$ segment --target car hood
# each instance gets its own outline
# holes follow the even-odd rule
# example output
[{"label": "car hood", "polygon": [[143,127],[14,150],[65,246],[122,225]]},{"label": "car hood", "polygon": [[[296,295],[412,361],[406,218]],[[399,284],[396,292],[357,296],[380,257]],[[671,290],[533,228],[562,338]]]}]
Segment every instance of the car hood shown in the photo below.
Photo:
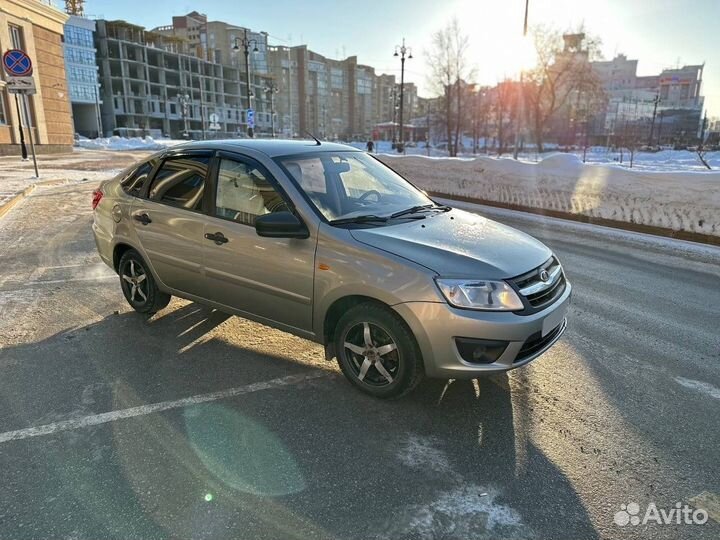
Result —
[{"label": "car hood", "polygon": [[476,214],[456,209],[444,213],[428,214],[427,219],[399,223],[382,227],[350,230],[351,234],[357,241],[394,254],[422,265],[445,277],[454,277],[494,279],[504,279],[520,275],[544,263],[553,254],[546,246],[529,235]]}]

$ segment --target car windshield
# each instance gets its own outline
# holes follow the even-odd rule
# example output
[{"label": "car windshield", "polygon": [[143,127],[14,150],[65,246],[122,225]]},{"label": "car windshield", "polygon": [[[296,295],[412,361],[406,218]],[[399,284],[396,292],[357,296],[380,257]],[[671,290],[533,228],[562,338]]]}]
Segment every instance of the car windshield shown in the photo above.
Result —
[{"label": "car windshield", "polygon": [[312,203],[325,218],[332,221],[362,216],[388,217],[395,213],[415,207],[434,204],[427,196],[385,165],[364,153],[348,151],[350,152],[322,152],[286,157],[279,160],[298,186],[305,192]]}]

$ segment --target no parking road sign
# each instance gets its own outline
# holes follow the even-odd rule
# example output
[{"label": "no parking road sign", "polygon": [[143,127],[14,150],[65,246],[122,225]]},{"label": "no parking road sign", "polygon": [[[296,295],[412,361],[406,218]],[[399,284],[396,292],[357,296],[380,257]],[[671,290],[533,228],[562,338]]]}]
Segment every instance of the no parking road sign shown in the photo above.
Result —
[{"label": "no parking road sign", "polygon": [[35,94],[36,90],[34,80],[32,76],[33,69],[31,60],[27,54],[23,51],[18,49],[10,49],[3,54],[2,61],[4,69],[7,74],[7,88],[8,92],[16,94]]},{"label": "no parking road sign", "polygon": [[31,59],[24,51],[17,49],[10,49],[4,53],[2,60],[3,60],[3,66],[7,74],[12,77],[26,77],[32,75],[33,68]]}]

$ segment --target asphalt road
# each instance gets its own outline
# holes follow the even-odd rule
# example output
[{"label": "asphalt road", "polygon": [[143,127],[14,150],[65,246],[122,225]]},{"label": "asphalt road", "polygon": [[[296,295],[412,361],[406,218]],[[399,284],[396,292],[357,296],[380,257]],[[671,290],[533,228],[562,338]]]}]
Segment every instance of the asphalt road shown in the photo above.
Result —
[{"label": "asphalt road", "polygon": [[555,348],[522,370],[480,381],[427,381],[405,400],[388,402],[369,398],[352,389],[333,364],[325,362],[319,345],[179,299],[150,320],[131,311],[122,298],[117,277],[99,261],[91,238],[90,185],[39,189],[0,222],[0,538],[137,539],[174,538],[660,538],[719,538],[720,524],[711,519],[703,525],[647,524],[616,526],[614,517],[624,504],[639,503],[641,519],[651,502],[666,512],[686,503],[718,510],[711,498],[720,491],[720,331],[720,252],[573,225],[500,212],[498,219],[538,236],[558,253],[575,288],[569,330]]}]

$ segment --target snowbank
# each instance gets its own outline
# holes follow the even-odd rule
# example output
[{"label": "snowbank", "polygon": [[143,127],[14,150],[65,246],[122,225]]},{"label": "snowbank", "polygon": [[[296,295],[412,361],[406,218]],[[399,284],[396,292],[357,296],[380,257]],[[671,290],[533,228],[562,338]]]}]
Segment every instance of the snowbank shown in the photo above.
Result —
[{"label": "snowbank", "polygon": [[[684,150],[665,150],[657,152],[635,152],[632,169],[654,171],[707,171],[695,152]],[[585,157],[587,163],[606,164],[614,164],[630,169],[630,155],[628,151],[610,150],[604,147],[592,147],[587,150]],[[543,161],[554,155],[576,156],[582,162],[582,150],[576,150],[572,152],[557,152],[538,154],[533,151],[525,151],[520,153],[520,159],[533,162]],[[468,140],[465,143],[465,150],[460,153],[458,159],[473,159],[479,156],[490,157],[497,157],[491,150],[489,155],[485,153],[481,142],[480,151],[476,154],[471,153],[472,142]],[[390,141],[375,141],[375,152],[379,154],[398,155],[396,151],[392,150]],[[420,141],[416,147],[406,147],[405,155],[429,156],[424,143]],[[705,158],[713,169],[720,170],[720,151],[706,153]],[[448,157],[448,151],[440,148],[430,148],[429,157]],[[351,146],[364,150],[366,142],[350,142]],[[504,153],[504,157],[512,157],[512,151]]]},{"label": "snowbank", "polygon": [[149,136],[143,138],[139,137],[127,138],[117,136],[113,136],[108,138],[98,138],[94,139],[80,138],[77,142],[77,146],[87,149],[120,151],[125,150],[158,150],[186,141],[170,139],[155,139]]},{"label": "snowbank", "polygon": [[506,158],[479,157],[470,160],[426,158],[415,156],[379,156],[382,160],[425,190],[526,207],[550,210],[710,235],[720,236],[720,172],[654,172],[629,169],[619,165],[603,164],[583,164],[579,158],[571,154],[553,154],[535,164]]}]

